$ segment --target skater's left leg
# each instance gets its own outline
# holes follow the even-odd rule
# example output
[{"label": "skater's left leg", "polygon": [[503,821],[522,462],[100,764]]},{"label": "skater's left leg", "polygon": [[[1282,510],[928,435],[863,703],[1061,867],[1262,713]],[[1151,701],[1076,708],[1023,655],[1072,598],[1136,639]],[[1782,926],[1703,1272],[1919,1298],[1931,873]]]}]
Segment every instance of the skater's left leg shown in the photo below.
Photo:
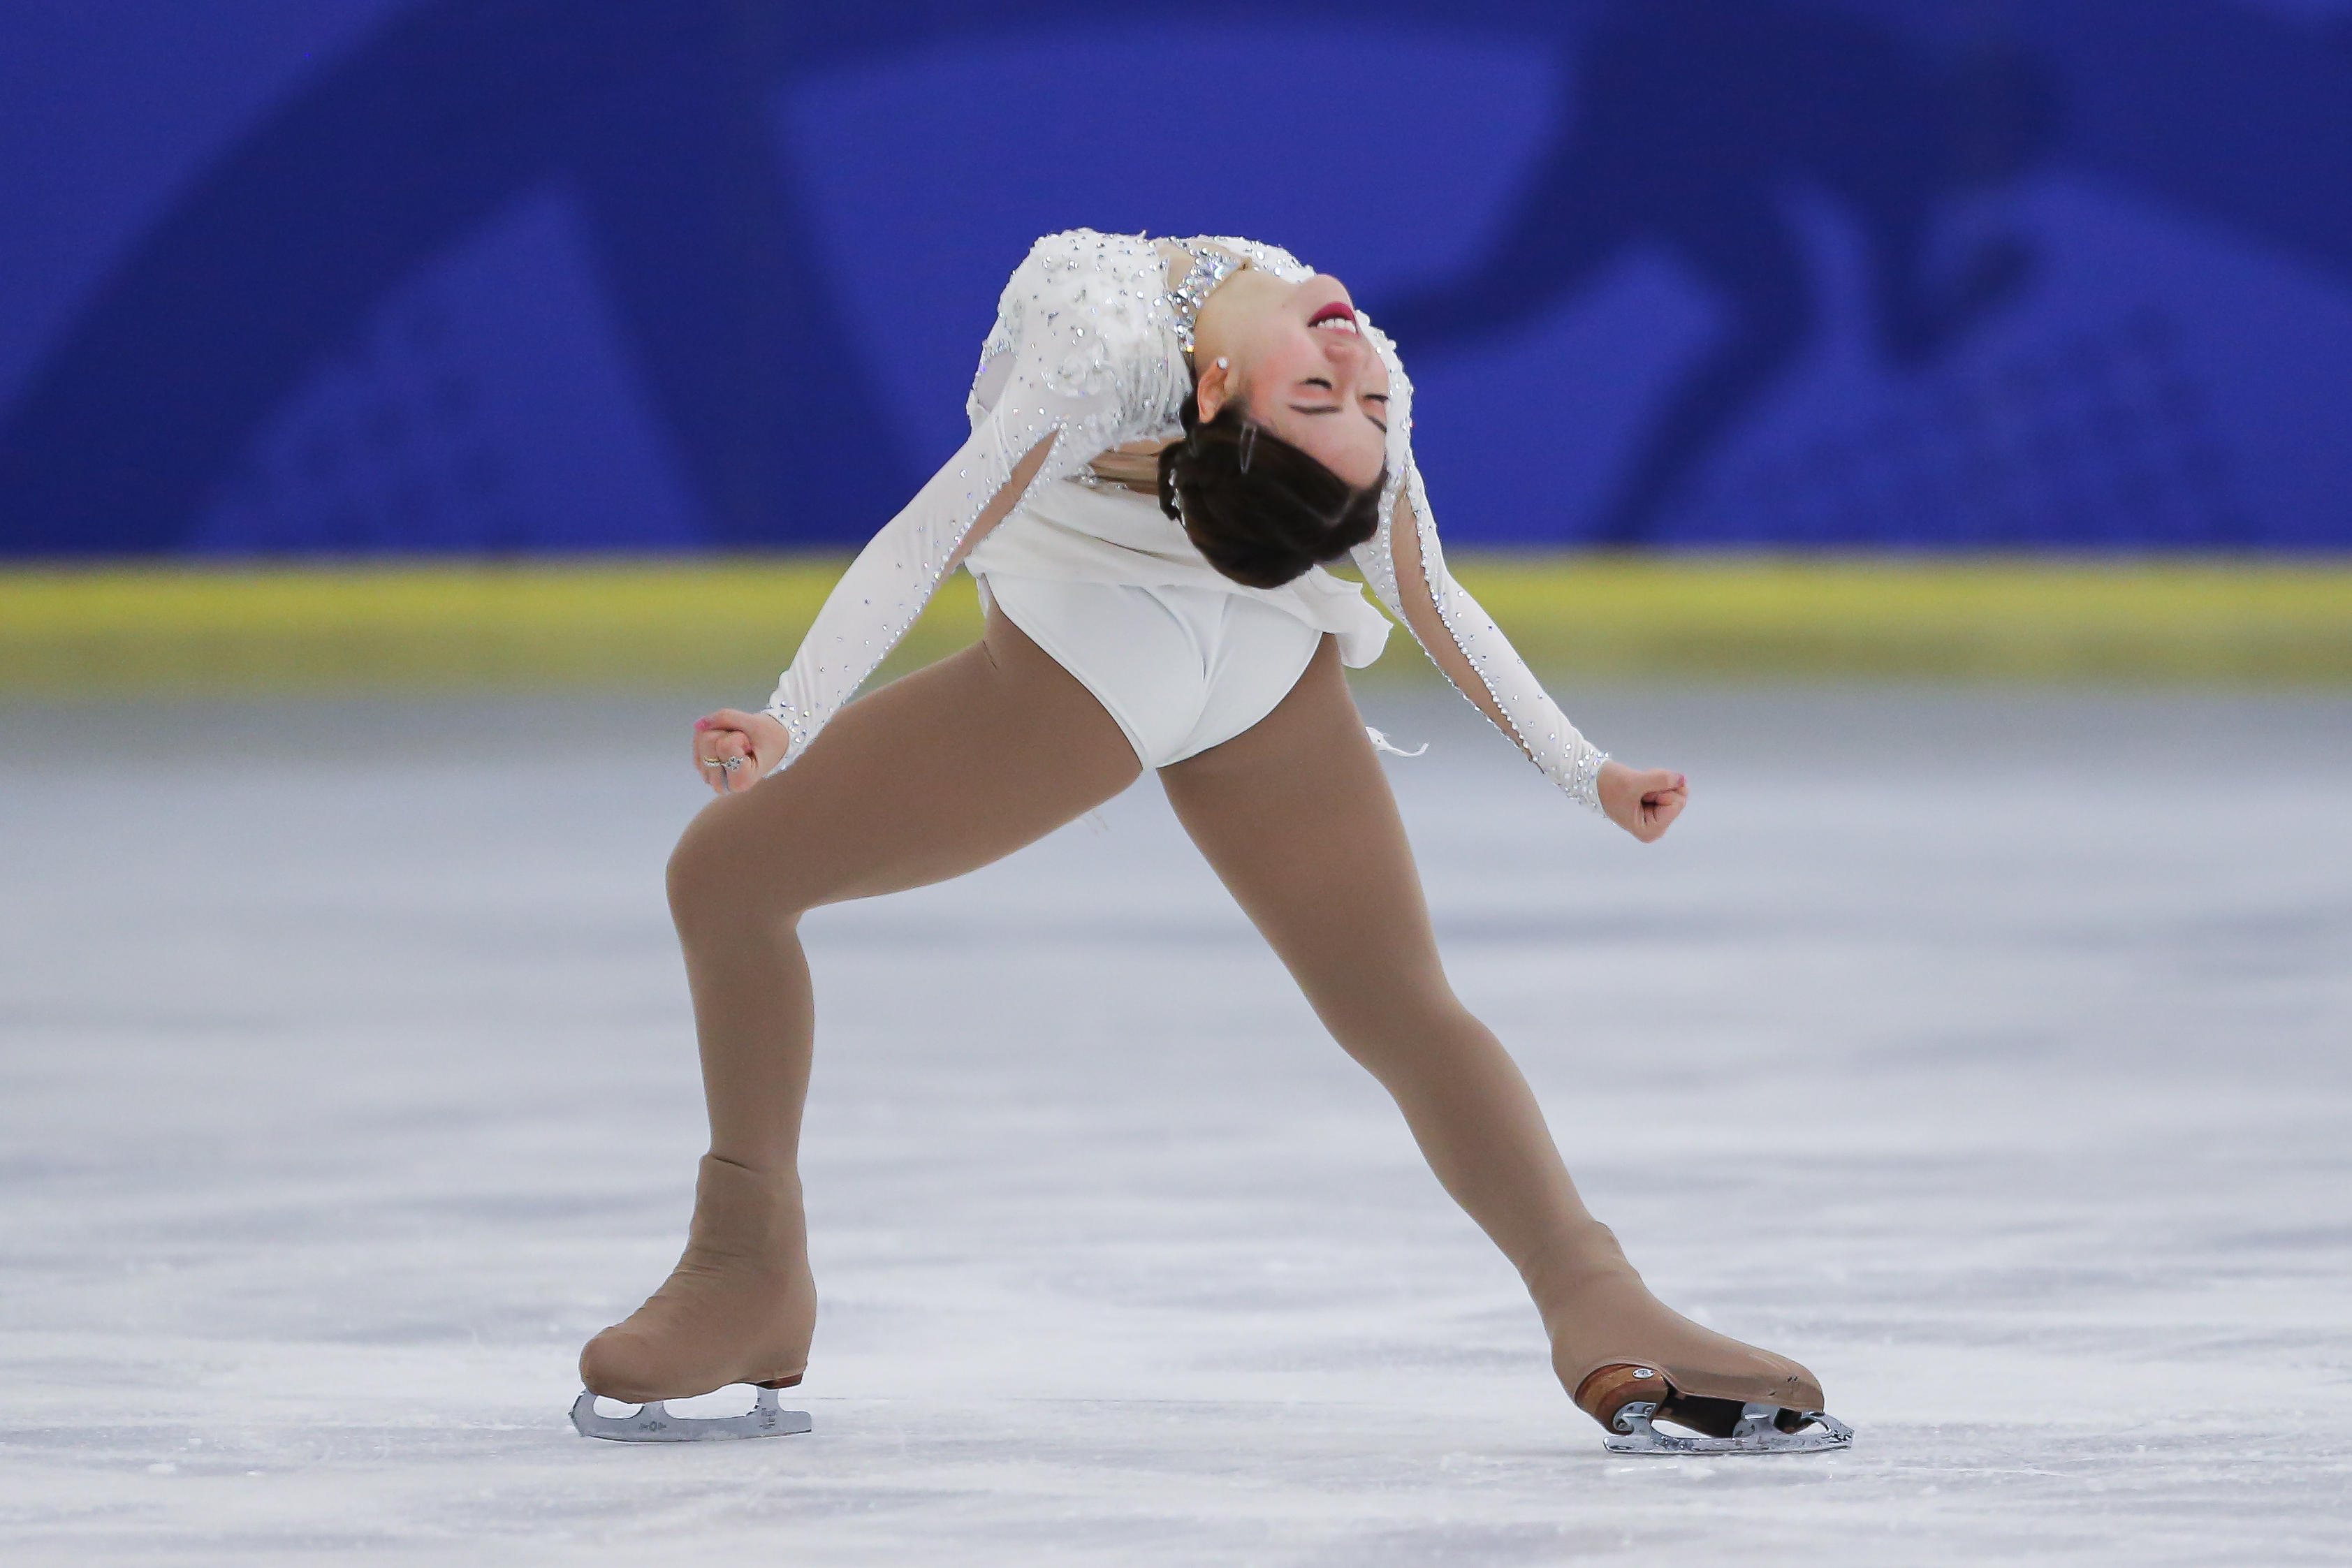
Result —
[{"label": "skater's left leg", "polygon": [[1233,740],[1161,771],[1168,796],[1190,834],[1294,976],[1332,1035],[1393,1095],[1439,1180],[1519,1270],[1546,1322],[1556,1371],[1573,1397],[1592,1375],[1619,1363],[1658,1368],[1688,1396],[1819,1409],[1821,1390],[1802,1366],[1699,1327],[1657,1302],[1625,1260],[1612,1234],[1585,1209],[1528,1084],[1498,1041],[1457,999],[1444,976],[1402,824],[1328,638],[1296,687],[1265,719]]}]

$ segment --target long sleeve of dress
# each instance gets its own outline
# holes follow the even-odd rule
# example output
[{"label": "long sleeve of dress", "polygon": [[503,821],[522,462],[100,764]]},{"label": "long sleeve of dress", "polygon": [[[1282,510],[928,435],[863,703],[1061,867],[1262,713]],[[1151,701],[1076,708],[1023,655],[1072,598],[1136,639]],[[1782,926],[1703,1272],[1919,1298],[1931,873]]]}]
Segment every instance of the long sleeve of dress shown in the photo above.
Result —
[{"label": "long sleeve of dress", "polygon": [[[1373,538],[1353,551],[1359,569],[1378,597],[1415,635],[1453,684],[1502,729],[1569,798],[1599,813],[1597,780],[1607,754],[1594,747],[1568,720],[1490,617],[1448,573],[1423,483],[1411,452],[1412,388],[1390,340],[1366,321],[1364,329],[1390,371],[1389,488],[1381,498],[1379,528]],[[1400,570],[1397,509],[1402,505],[1411,515],[1407,538],[1402,541],[1405,570]]]},{"label": "long sleeve of dress", "polygon": [[1159,291],[1158,257],[1139,242],[1077,231],[1042,238],[1007,282],[969,402],[972,434],[859,554],[830,593],[766,707],[792,736],[785,761],[797,757],[911,627],[941,581],[973,542],[973,528],[1034,448],[1050,440],[1053,446],[1029,481],[1031,487],[1074,475],[1098,453],[1170,415],[1169,390],[1152,377],[1164,356],[1130,351],[1137,336],[1161,331],[1151,305]]}]

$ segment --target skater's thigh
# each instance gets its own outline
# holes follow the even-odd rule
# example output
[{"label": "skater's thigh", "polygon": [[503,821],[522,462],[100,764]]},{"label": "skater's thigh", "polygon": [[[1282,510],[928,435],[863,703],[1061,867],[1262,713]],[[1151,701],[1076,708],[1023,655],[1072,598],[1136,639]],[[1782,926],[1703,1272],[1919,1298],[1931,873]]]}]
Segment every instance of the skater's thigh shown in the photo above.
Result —
[{"label": "skater's thigh", "polygon": [[1117,724],[1090,693],[1008,620],[992,612],[982,642],[847,705],[792,766],[739,795],[712,802],[688,829],[671,864],[673,894],[716,880],[761,902],[795,910],[920,885],[976,870],[1067,822],[1124,789],[1140,771],[1134,751]]},{"label": "skater's thigh", "polygon": [[1353,1014],[1454,1006],[1439,963],[1422,888],[1396,804],[1348,688],[1333,640],[1328,637],[1298,683],[1265,719],[1230,741],[1160,771],[1171,805],[1192,839],[1323,1016],[1336,1029]]}]

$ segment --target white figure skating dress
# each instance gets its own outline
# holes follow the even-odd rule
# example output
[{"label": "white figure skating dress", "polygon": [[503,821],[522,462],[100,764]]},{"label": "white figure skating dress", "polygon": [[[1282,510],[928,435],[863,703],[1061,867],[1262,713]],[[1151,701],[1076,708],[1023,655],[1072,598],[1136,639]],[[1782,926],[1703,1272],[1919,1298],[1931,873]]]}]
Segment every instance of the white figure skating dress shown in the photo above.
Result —
[{"label": "white figure skating dress", "polygon": [[[1089,462],[1120,444],[1181,437],[1192,315],[1212,287],[1238,261],[1296,282],[1313,274],[1285,250],[1233,237],[1176,241],[1208,260],[1180,279],[1152,239],[1078,229],[1039,239],[1008,281],[967,402],[972,435],[864,549],[828,598],[766,709],[787,727],[797,756],[905,634],[947,573],[961,561],[1009,617],[1101,699],[1148,767],[1164,766],[1243,732],[1282,700],[1327,632],[1351,668],[1370,664],[1384,647],[1388,624],[1358,587],[1318,568],[1277,590],[1248,587],[1221,576],[1150,497],[1095,481]],[[1428,602],[1523,751],[1573,800],[1598,810],[1594,782],[1604,757],[1563,716],[1491,620],[1448,573],[1411,444],[1412,388],[1389,340],[1360,314],[1360,326],[1391,375],[1387,484],[1375,536],[1352,555],[1368,585],[1408,627],[1391,537],[1400,500],[1409,504]],[[1015,510],[964,554],[975,521],[1028,452],[1051,434],[1056,440]]]}]

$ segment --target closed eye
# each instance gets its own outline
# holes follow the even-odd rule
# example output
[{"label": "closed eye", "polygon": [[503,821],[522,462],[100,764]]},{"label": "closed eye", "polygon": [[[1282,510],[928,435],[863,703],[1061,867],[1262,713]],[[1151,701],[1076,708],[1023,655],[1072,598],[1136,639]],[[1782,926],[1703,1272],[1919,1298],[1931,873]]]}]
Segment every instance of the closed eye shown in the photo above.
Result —
[{"label": "closed eye", "polygon": [[[1344,405],[1337,403],[1311,405],[1294,402],[1288,406],[1295,412],[1305,414],[1324,415],[1344,413]],[[1334,384],[1324,377],[1305,378],[1299,384],[1304,387],[1316,387],[1327,392],[1337,392]],[[1389,428],[1385,421],[1366,410],[1366,418],[1385,434]],[[1381,403],[1384,411],[1390,400],[1388,394],[1364,394],[1364,401]]]}]

